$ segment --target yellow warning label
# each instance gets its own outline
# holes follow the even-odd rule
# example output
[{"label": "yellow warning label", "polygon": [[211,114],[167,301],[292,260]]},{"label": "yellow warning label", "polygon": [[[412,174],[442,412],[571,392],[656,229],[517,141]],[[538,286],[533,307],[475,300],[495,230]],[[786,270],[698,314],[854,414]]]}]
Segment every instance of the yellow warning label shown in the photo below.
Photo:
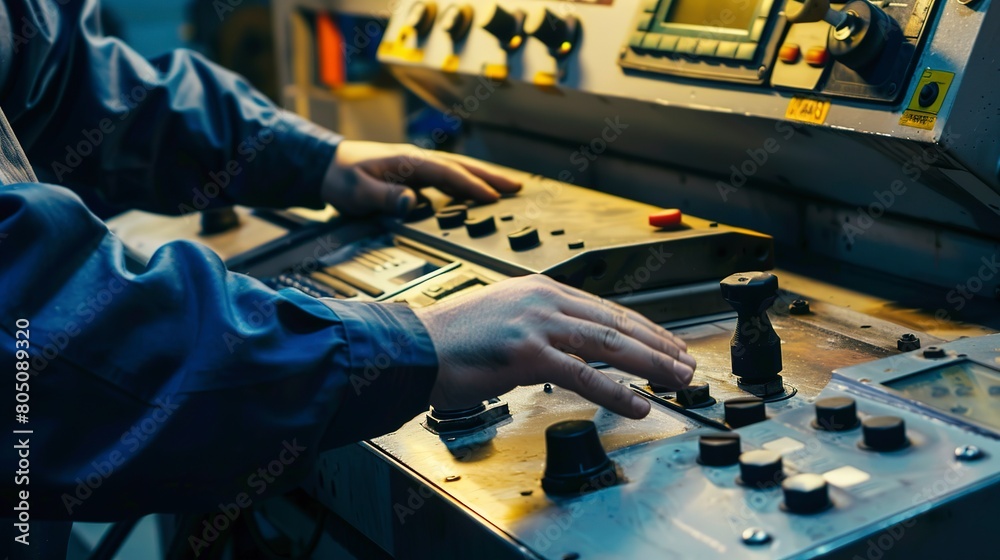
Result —
[{"label": "yellow warning label", "polygon": [[[913,93],[908,109],[912,111],[918,111],[935,115],[939,112],[954,77],[954,73],[943,71],[926,69],[923,74]],[[926,87],[927,91],[922,95]]]},{"label": "yellow warning label", "polygon": [[932,130],[936,121],[936,115],[917,111],[905,110],[899,121],[900,125],[923,129]]},{"label": "yellow warning label", "polygon": [[785,116],[787,119],[816,124],[824,124],[831,106],[831,101],[797,96],[792,98],[786,110]]}]

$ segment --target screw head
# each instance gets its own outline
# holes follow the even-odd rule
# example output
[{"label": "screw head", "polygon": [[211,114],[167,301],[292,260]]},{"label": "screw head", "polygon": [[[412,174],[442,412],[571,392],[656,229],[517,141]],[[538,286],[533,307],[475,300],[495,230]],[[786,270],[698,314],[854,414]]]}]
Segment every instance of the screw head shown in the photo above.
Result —
[{"label": "screw head", "polygon": [[765,544],[771,541],[772,539],[771,535],[766,531],[759,528],[752,527],[744,530],[741,535],[742,540],[744,544],[752,546],[761,545]]},{"label": "screw head", "polygon": [[956,448],[954,452],[955,458],[960,461],[974,461],[982,458],[984,454],[981,449],[974,445],[964,445]]},{"label": "screw head", "polygon": [[553,392],[553,388],[551,384],[549,383],[545,383],[543,387],[543,391],[546,393],[551,393]]},{"label": "screw head", "polygon": [[810,305],[808,301],[803,299],[795,299],[789,306],[789,313],[793,315],[805,315],[810,313]]},{"label": "screw head", "polygon": [[461,475],[450,475],[445,478],[445,482],[453,482],[457,481],[461,479]]},{"label": "screw head", "polygon": [[912,333],[904,333],[897,341],[897,349],[904,352],[912,351],[921,348],[921,340]]}]

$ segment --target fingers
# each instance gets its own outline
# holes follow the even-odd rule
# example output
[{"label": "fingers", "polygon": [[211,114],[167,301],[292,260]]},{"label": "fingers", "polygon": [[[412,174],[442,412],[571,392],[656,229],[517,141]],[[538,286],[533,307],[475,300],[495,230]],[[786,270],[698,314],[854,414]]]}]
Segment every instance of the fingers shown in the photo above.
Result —
[{"label": "fingers", "polygon": [[628,328],[623,329],[565,316],[557,320],[557,329],[550,336],[551,344],[565,351],[582,356],[589,361],[602,361],[632,374],[649,378],[677,390],[689,384],[694,372],[693,368],[667,353],[649,346],[630,334]]},{"label": "fingers", "polygon": [[414,172],[409,181],[416,185],[433,185],[443,192],[458,198],[469,198],[481,202],[494,202],[500,199],[500,194],[483,179],[471,172],[468,168],[448,159],[437,157],[429,157],[422,163],[414,168]]},{"label": "fingers", "polygon": [[542,362],[547,370],[551,381],[564,388],[575,392],[588,400],[626,417],[637,419],[645,417],[650,412],[650,405],[648,401],[636,395],[624,385],[617,383],[596,369],[551,347],[546,347],[541,354]]},{"label": "fingers", "polygon": [[411,189],[403,185],[384,182],[369,175],[363,170],[358,169],[347,172],[353,175],[355,182],[353,186],[353,200],[354,204],[343,209],[361,214],[376,210],[399,216],[405,215],[416,203],[416,193]]},{"label": "fingers", "polygon": [[446,159],[452,160],[476,176],[482,179],[488,183],[495,189],[501,193],[513,193],[519,191],[522,187],[522,182],[516,179],[509,172],[504,172],[489,164],[475,159],[455,154],[440,152],[437,154]]},{"label": "fingers", "polygon": [[686,344],[668,331],[656,325],[635,311],[595,298],[591,299],[578,297],[574,294],[557,302],[557,307],[568,316],[598,324],[615,330],[625,335],[638,340],[648,347],[662,353],[680,362],[693,372],[696,365],[696,360],[685,351]]}]

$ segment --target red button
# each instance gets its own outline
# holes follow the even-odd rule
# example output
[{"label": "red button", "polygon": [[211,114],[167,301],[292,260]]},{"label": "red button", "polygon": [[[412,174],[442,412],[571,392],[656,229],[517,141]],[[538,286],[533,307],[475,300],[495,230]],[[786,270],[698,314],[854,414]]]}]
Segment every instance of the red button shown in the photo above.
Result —
[{"label": "red button", "polygon": [[822,67],[826,65],[829,58],[829,53],[825,47],[813,47],[808,50],[805,55],[805,61],[810,65],[816,67]]},{"label": "red button", "polygon": [[681,224],[682,216],[682,212],[678,209],[668,209],[654,213],[649,216],[649,224],[652,226],[662,228],[679,226]]},{"label": "red button", "polygon": [[797,62],[801,54],[801,49],[799,45],[795,44],[784,44],[779,51],[779,59],[783,62],[793,64]]}]

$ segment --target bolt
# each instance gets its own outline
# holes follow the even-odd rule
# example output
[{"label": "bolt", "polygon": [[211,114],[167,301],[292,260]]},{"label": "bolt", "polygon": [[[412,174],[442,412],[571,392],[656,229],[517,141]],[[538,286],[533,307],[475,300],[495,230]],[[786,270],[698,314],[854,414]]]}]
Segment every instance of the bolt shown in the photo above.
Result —
[{"label": "bolt", "polygon": [[944,349],[936,346],[932,346],[923,351],[923,355],[925,358],[932,359],[940,359],[946,357],[946,353]]},{"label": "bolt", "polygon": [[915,350],[921,347],[920,339],[911,333],[904,333],[897,341],[897,347],[899,351],[906,352]]},{"label": "bolt", "polygon": [[765,544],[771,541],[771,535],[764,530],[759,528],[748,528],[743,531],[741,537],[744,543],[748,545],[760,545]]},{"label": "bolt", "polygon": [[962,461],[972,461],[980,459],[984,456],[984,454],[981,449],[974,445],[966,445],[955,448],[954,454],[957,460]]},{"label": "bolt", "polygon": [[549,383],[545,383],[543,387],[543,391],[546,393],[551,393],[553,392],[553,388],[551,384]]},{"label": "bolt", "polygon": [[810,313],[810,305],[808,301],[803,299],[795,299],[789,306],[789,313],[793,315],[805,315]]}]

